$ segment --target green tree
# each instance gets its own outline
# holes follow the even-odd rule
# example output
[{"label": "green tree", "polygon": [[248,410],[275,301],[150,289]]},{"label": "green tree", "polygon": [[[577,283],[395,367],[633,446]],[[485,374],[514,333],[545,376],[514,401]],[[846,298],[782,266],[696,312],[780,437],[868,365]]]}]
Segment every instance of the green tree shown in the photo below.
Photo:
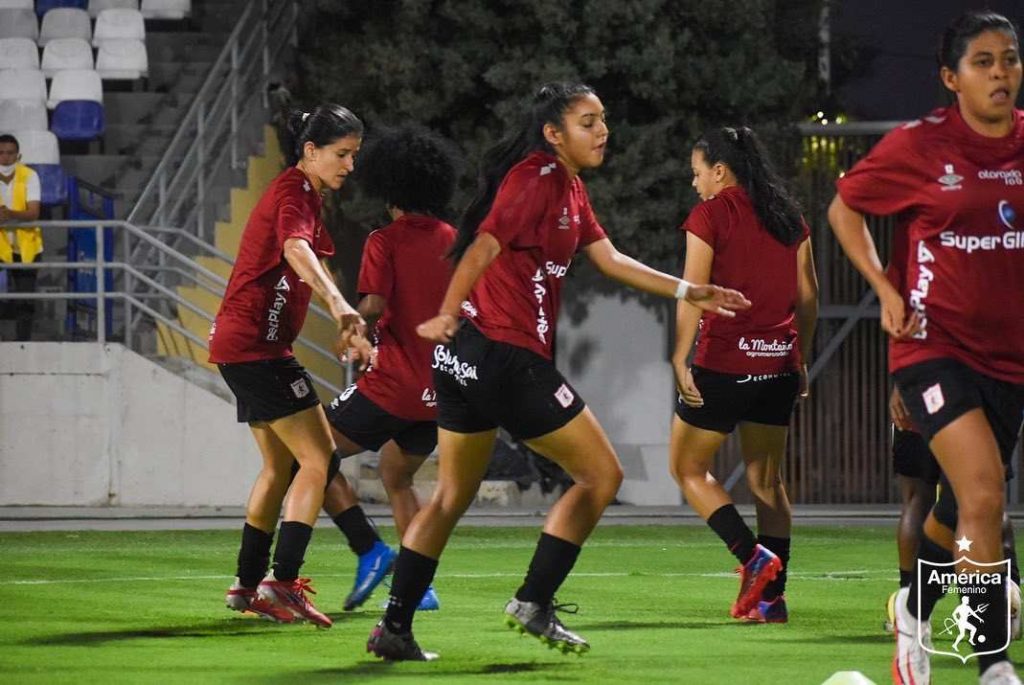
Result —
[{"label": "green tree", "polygon": [[[757,127],[772,146],[781,151],[786,126],[808,112],[815,95],[816,24],[821,0],[736,0],[726,3],[703,0],[380,0],[348,3],[320,0],[312,4],[301,34],[299,98],[305,102],[334,101],[348,105],[372,126],[414,120],[435,129],[460,145],[467,159],[460,202],[473,187],[478,153],[502,135],[521,110],[521,102],[542,82],[559,79],[581,80],[594,86],[608,110],[612,134],[605,166],[585,177],[598,216],[620,250],[661,268],[678,270],[683,242],[677,227],[697,200],[690,186],[689,152],[693,141],[706,126],[743,123]],[[359,201],[357,183],[343,210],[348,217],[364,225],[380,211]],[[590,287],[623,291],[585,269],[577,271],[577,293]],[[568,305],[579,314],[579,298]]]}]

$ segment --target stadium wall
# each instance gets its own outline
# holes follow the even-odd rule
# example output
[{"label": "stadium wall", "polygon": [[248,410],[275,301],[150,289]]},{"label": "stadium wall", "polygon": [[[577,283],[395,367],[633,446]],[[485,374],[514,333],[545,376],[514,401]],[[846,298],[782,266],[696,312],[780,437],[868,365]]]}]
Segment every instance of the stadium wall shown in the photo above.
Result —
[{"label": "stadium wall", "polygon": [[41,343],[0,343],[0,505],[68,505],[237,506],[245,501],[261,460],[246,426],[236,423],[234,405],[117,344]]}]

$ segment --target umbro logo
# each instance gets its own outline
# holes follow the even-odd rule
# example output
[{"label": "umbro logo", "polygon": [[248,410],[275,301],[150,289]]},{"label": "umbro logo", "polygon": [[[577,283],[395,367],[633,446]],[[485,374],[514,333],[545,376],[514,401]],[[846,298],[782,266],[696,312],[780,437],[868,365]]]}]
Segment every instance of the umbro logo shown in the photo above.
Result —
[{"label": "umbro logo", "polygon": [[550,174],[557,167],[557,163],[553,162],[540,168],[540,175],[543,176]]},{"label": "umbro logo", "polygon": [[953,164],[946,164],[944,167],[945,174],[939,177],[938,181],[942,186],[943,191],[959,190],[962,189],[961,183],[964,177],[955,173],[954,166]]}]

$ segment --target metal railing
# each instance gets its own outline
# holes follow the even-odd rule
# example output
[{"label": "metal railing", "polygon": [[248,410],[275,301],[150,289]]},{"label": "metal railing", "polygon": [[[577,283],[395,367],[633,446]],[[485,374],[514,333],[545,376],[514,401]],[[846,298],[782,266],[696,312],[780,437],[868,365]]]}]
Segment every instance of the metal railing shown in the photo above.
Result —
[{"label": "metal railing", "polygon": [[[95,318],[95,339],[101,344],[113,337],[140,354],[152,354],[155,350],[151,338],[142,334],[145,328],[159,322],[204,350],[208,350],[207,340],[187,329],[179,320],[178,309],[183,308],[212,324],[214,315],[181,296],[169,282],[179,285],[197,287],[217,297],[223,296],[228,281],[217,273],[203,266],[159,238],[161,234],[185,233],[187,243],[205,253],[232,264],[231,258],[200,239],[179,229],[160,227],[141,227],[119,220],[34,222],[46,232],[91,229],[95,242],[95,256],[88,260],[2,264],[3,269],[77,272],[88,271],[94,278],[95,290],[84,291],[73,289],[70,278],[58,279],[66,285],[53,291],[26,293],[0,292],[0,301],[37,300],[65,301],[74,306],[86,303],[89,311]],[[311,373],[314,380],[335,395],[340,393],[352,371],[340,365],[333,352],[301,335],[295,344],[338,366],[340,379],[333,381]],[[333,322],[329,312],[311,303],[310,314]],[[145,261],[128,259],[131,255],[140,253],[140,246],[146,246],[152,258]]]}]

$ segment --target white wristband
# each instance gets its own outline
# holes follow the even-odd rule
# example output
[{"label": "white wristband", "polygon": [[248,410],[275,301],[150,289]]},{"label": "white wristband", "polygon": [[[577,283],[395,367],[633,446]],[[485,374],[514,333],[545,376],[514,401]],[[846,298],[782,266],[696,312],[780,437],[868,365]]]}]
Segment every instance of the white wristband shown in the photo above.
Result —
[{"label": "white wristband", "polygon": [[689,290],[692,284],[686,280],[680,279],[675,295],[675,298],[679,300],[686,299]]}]

